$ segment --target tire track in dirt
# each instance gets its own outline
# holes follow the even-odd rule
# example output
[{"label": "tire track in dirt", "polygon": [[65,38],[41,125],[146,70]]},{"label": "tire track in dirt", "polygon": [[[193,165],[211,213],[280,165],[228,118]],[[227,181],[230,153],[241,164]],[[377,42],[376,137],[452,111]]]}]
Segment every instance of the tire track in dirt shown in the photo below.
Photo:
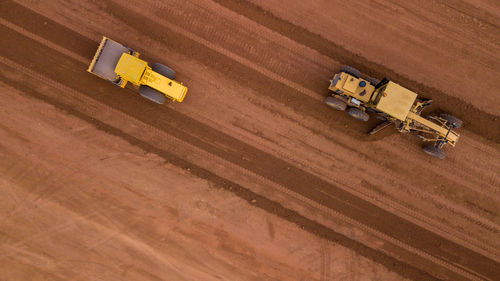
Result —
[{"label": "tire track in dirt", "polygon": [[326,278],[325,279],[326,271],[326,260],[324,248],[323,246],[320,246],[319,252],[320,256],[321,263],[320,268],[320,281],[324,281]]},{"label": "tire track in dirt", "polygon": [[[317,101],[308,98],[302,99],[294,99],[293,94],[298,92],[294,89],[280,83],[271,82],[265,83],[261,82],[269,79],[264,74],[257,77],[252,77],[246,72],[247,79],[241,80],[246,84],[261,94],[268,95],[267,92],[282,93],[286,93],[286,95],[282,95],[279,99],[270,94],[275,99],[281,103],[295,104],[301,108],[305,108],[304,104],[317,105]],[[41,23],[45,21],[49,23],[52,28],[50,33],[43,30],[37,33],[45,35],[56,43],[62,46],[66,46],[71,42],[77,40],[78,34],[67,35],[66,26],[60,33],[54,32],[53,27],[58,25],[58,24],[31,11],[19,5],[11,3],[11,7],[5,4],[10,2],[4,2],[4,4],[9,9],[18,9],[25,10],[24,12],[31,20],[36,20]],[[226,60],[227,57],[222,56],[211,53],[210,55],[204,56],[197,51],[192,53],[190,49],[187,54],[200,60],[200,62],[211,64],[211,58],[216,57],[216,61],[224,61],[227,66],[233,66],[228,68],[220,69],[227,77],[242,79],[239,74],[235,75],[237,69],[244,71],[248,69],[242,70],[238,63],[235,64],[232,60]],[[321,122],[332,124],[329,119],[327,113],[331,113],[328,108],[321,107],[321,113],[316,114],[318,111],[313,111],[317,118],[321,118]],[[335,123],[340,127],[344,128],[344,123],[349,122],[353,122],[353,120],[344,114],[340,114]],[[361,139],[367,139],[367,136],[361,130],[347,129],[352,136]],[[17,18],[8,19],[27,28],[36,26],[37,23],[21,21]],[[88,41],[93,43],[88,43],[88,50],[95,50],[96,42],[89,41],[85,36],[82,41],[86,46]],[[88,53],[88,57],[93,57],[93,54],[87,50],[83,53],[77,52],[82,56]],[[310,129],[321,135],[324,133],[310,127]],[[271,87],[260,87],[259,84],[272,85]],[[182,46],[176,50],[189,49]],[[343,143],[343,145],[349,147],[349,143]],[[57,36],[57,34],[62,34],[65,36]],[[367,129],[372,125],[369,125],[365,128]],[[328,139],[331,136],[325,135]],[[371,155],[364,155],[369,158]],[[140,48],[135,49],[142,50]]]},{"label": "tire track in dirt", "polygon": [[[82,104],[91,105],[94,108],[89,111],[93,117],[96,113],[92,110],[97,110],[96,102],[92,101],[90,97],[86,97],[82,94],[75,91],[61,84],[25,68],[22,66],[7,59],[0,59],[10,67],[14,68],[33,78],[43,84],[44,83],[48,84],[58,90],[72,96],[78,100],[78,107]],[[433,259],[435,262],[440,263],[440,261],[427,255],[422,253],[415,249],[409,248],[397,241],[373,230],[368,228],[365,226],[351,220],[338,213],[332,213],[332,211],[304,198],[296,198],[300,195],[292,195],[289,190],[288,190],[283,187],[281,191],[300,200],[307,205],[311,205],[318,209],[322,210],[333,217],[337,217],[341,220],[347,222],[352,225],[355,225],[360,228],[379,237],[385,237],[382,240],[395,245],[399,245],[402,249],[406,249],[412,253],[416,253],[420,257],[424,256],[428,259]],[[113,116],[118,115],[118,120],[126,119],[125,114],[103,105],[107,111],[106,115],[112,114]],[[38,93],[44,100],[57,98],[57,95],[52,94],[52,96],[48,98],[44,94]],[[162,137],[160,138],[171,138],[170,135],[158,132]],[[144,127],[150,130],[149,125],[142,123],[138,126]],[[30,85],[23,84],[24,88],[30,89]],[[227,162],[226,166],[230,167],[233,165]],[[74,100],[73,102],[71,107],[75,107]],[[86,113],[79,112],[89,117]],[[196,146],[191,149],[197,150]],[[152,130],[159,131],[153,127]],[[177,147],[176,143],[173,147]],[[232,186],[228,189],[232,190]],[[75,108],[74,109],[75,111],[79,111]],[[237,166],[232,169],[237,169]],[[17,81],[15,84],[21,82]],[[67,103],[65,107],[68,107]],[[189,146],[189,144],[183,144]],[[91,117],[95,119],[97,118]]]},{"label": "tire track in dirt", "polygon": [[[166,5],[162,5],[158,4],[159,7],[156,10],[156,6],[155,9],[156,13],[152,13],[153,15],[152,17],[150,12],[148,15],[144,14],[145,16],[155,20],[159,22],[166,22],[163,19],[158,21],[154,14],[159,14],[160,12],[161,11],[166,12],[164,11],[169,11],[170,13],[170,10],[164,7]],[[225,40],[223,36],[220,36],[220,34],[215,33],[215,31],[211,29],[209,32],[210,36],[205,35],[204,37],[209,38],[214,38],[214,41],[218,42],[222,40],[223,41]],[[196,25],[190,26],[189,31],[194,30],[196,30],[197,34],[200,33],[201,35],[200,29],[204,29],[201,27],[199,23]],[[459,213],[459,214],[463,215],[463,210],[457,207],[453,207],[447,206],[449,209]],[[190,22],[193,21],[192,17],[194,17],[191,13],[191,11],[188,11],[189,16],[187,17],[186,21]],[[489,226],[485,228],[491,229],[495,229],[497,227],[488,223],[481,223],[481,225],[489,225]],[[472,219],[468,217],[465,218],[474,222],[474,219],[481,221],[482,221],[481,217],[474,216],[476,217]],[[455,184],[459,186],[461,185],[459,181],[458,180],[452,183]],[[170,9],[174,9],[176,7],[169,7]],[[430,197],[430,193],[425,196]],[[203,19],[198,19],[199,22]],[[259,41],[259,38],[256,38],[257,41]],[[245,49],[246,44],[242,49]],[[220,30],[221,27],[216,28]],[[175,21],[175,16],[174,19],[170,19]],[[184,35],[187,32],[183,32]],[[443,205],[440,202],[439,205]],[[185,26],[184,22],[182,25]],[[208,8],[203,8],[208,10]],[[242,52],[240,50],[238,53]],[[259,62],[261,61],[259,57]],[[287,78],[291,78],[289,77],[287,76]],[[223,26],[223,24],[220,25]],[[171,12],[174,13],[176,12]],[[191,24],[186,24],[189,25]]]},{"label": "tire track in dirt", "polygon": [[45,39],[23,28],[9,22],[2,18],[0,18],[0,25],[3,25],[35,41],[57,51],[83,64],[87,64],[88,62],[87,58],[81,56],[76,53],[51,42],[51,41]]},{"label": "tire track in dirt", "polygon": [[[264,76],[259,79],[252,80],[252,78],[247,75],[247,70],[242,70],[242,73],[238,79],[241,80],[241,77],[244,76],[248,77],[248,79],[242,79],[243,83],[250,81],[254,81],[251,85],[258,85],[262,81],[268,77]],[[328,109],[325,107],[320,110],[316,110],[314,114],[305,113],[309,116],[313,116],[318,118],[322,122],[326,122],[325,117],[329,115],[325,112],[323,112],[323,109]],[[164,36],[164,35],[156,33],[153,29],[153,23],[147,29],[149,32],[148,36],[153,36],[154,41],[162,41]],[[130,15],[126,14],[126,11],[120,11],[119,14],[124,16],[122,17],[130,19],[130,22],[135,22],[134,15]],[[230,69],[233,71],[230,75],[234,74],[236,72],[237,66],[235,66],[233,61],[229,60],[229,61],[223,64],[227,65],[231,65]],[[273,97],[281,103],[287,103],[283,100],[287,100],[289,98],[283,97],[276,98],[279,92],[275,91],[273,93]],[[373,157],[374,156],[367,153],[362,155],[375,162],[378,160]],[[312,128],[308,128],[322,136],[324,133],[318,131]],[[303,108],[305,108],[303,105],[307,102],[303,99],[298,101],[298,103],[302,104]],[[179,33],[179,36],[175,36],[177,39],[181,39],[178,37],[187,33],[186,31]],[[367,136],[363,134],[362,136],[361,134],[356,136],[359,138],[367,138]],[[210,64],[210,61],[203,60],[203,63]],[[216,61],[221,61],[224,59],[219,57]],[[265,88],[259,90],[263,91],[270,90]],[[145,33],[145,31],[139,30],[140,33]],[[350,147],[349,144],[343,144],[347,147]],[[291,93],[288,89],[287,95]],[[113,6],[116,11],[117,6]],[[131,25],[131,28],[137,28],[135,27]],[[220,48],[217,48],[216,54]],[[360,132],[358,129],[357,133],[359,134]],[[277,88],[281,86],[277,86],[276,89],[280,90]],[[267,86],[271,84],[266,83]],[[324,136],[329,138],[331,136]],[[350,148],[355,149],[354,146]],[[227,72],[223,73],[227,75]],[[124,24],[129,24],[128,22]],[[164,26],[167,28],[169,26]],[[255,68],[249,67],[251,69]],[[321,117],[317,115],[322,115]],[[407,174],[412,174],[411,172]],[[171,35],[171,33],[168,34]],[[200,44],[203,45],[203,43]],[[356,133],[353,134],[356,135]]]},{"label": "tire track in dirt", "polygon": [[[210,44],[207,46],[209,46],[216,51],[216,52],[221,53],[221,52],[220,48],[217,48],[212,45],[214,44]],[[154,40],[157,40],[162,41],[162,35],[158,35]],[[179,34],[183,34],[184,35],[187,33],[189,33],[189,31],[185,31],[183,32],[179,32]],[[203,40],[198,40],[196,41],[201,43],[200,44],[204,45],[205,43],[204,44]],[[255,70],[255,66],[254,68],[252,64],[248,67]],[[370,155],[364,154],[364,156],[366,156],[368,158],[373,157]],[[157,19],[154,17],[148,16],[148,18]],[[164,20],[160,20],[161,23],[165,22]],[[152,30],[152,28],[148,28],[148,30]],[[222,53],[224,53],[224,49],[222,49]],[[254,84],[258,84],[257,80],[254,80],[257,82]],[[376,159],[372,159],[370,160],[376,161]],[[322,116],[327,116],[327,114],[325,114]],[[168,28],[169,26],[167,25],[166,27]],[[177,31],[178,29],[176,28],[175,30]],[[149,33],[154,33],[153,31]],[[366,139],[366,135],[362,137],[365,137]],[[407,174],[412,174],[411,172]],[[129,15],[128,18],[131,18]],[[113,7],[116,8],[116,6]],[[124,14],[122,13],[121,13],[119,14]],[[318,133],[321,134],[321,133],[322,132]]]},{"label": "tire track in dirt", "polygon": [[341,46],[307,30],[275,16],[271,13],[252,3],[247,1],[237,0],[213,0],[221,5],[258,23],[301,44],[309,47],[324,55],[336,60],[355,67],[370,76],[375,77],[390,77],[395,81],[416,92],[424,96],[432,98],[436,104],[434,107],[436,111],[444,111],[454,115],[460,118],[464,121],[466,128],[486,138],[495,142],[500,143],[500,127],[499,116],[492,115],[480,110],[469,103],[431,87],[427,86],[403,76],[384,66],[371,62],[359,55],[352,53]]},{"label": "tire track in dirt", "polygon": [[[271,78],[271,79],[299,92],[317,101],[323,102],[323,97],[319,96],[316,92],[297,83],[292,80],[287,79],[279,75],[265,67],[260,66],[259,64],[235,53],[225,48],[223,48],[214,43],[196,35],[161,18],[157,16],[152,17],[149,15],[143,14],[142,16],[151,20],[179,34],[182,34],[189,39],[214,51],[238,63],[256,71],[265,76]],[[221,31],[216,32],[216,30],[211,30],[210,33],[211,37],[215,37],[221,33]],[[125,6],[123,3],[114,3],[113,7],[120,6]],[[222,36],[229,36],[225,32]],[[162,5],[158,5],[163,9],[165,9]],[[249,47],[245,47],[244,49],[249,49]],[[155,39],[161,39],[160,37]]]},{"label": "tire track in dirt", "polygon": [[320,245],[321,263],[321,281],[329,281],[330,279],[331,259],[330,250],[328,241],[321,241]]},{"label": "tire track in dirt", "polygon": [[[126,14],[127,15],[126,17],[130,19],[133,19],[133,16],[126,13],[126,11],[120,11],[120,13],[118,14],[122,15]],[[161,42],[162,38],[161,40],[161,35],[154,39],[156,40],[160,40]],[[151,30],[153,28],[150,28],[147,30]],[[183,34],[187,33],[186,32],[186,31],[182,33]],[[154,32],[149,32],[152,33],[154,34]],[[130,27],[134,28],[133,26]],[[116,6],[113,7],[116,8]],[[134,22],[134,20],[131,21]],[[155,19],[154,17],[153,19]],[[162,20],[161,22],[163,22]]]},{"label": "tire track in dirt", "polygon": [[53,43],[59,46],[64,46],[65,49],[70,50],[74,53],[79,54],[84,58],[93,57],[96,48],[95,41],[83,36],[64,26],[59,24],[48,18],[44,17],[21,5],[10,0],[0,1],[0,14],[3,19],[18,26],[20,28],[27,30],[36,30],[36,35],[40,38],[50,39]]},{"label": "tire track in dirt", "polygon": [[[45,34],[45,36],[59,45],[67,47],[71,41],[78,41],[78,34],[71,34],[70,37],[65,27],[61,26],[63,30],[60,32],[55,32],[54,27],[58,25],[57,23],[53,22],[49,19],[42,17],[35,13],[23,7],[13,3],[11,6],[5,4],[10,2],[4,2],[3,5],[10,10],[15,10],[17,9],[24,10],[24,13],[17,13],[20,14],[24,14],[34,21],[38,21],[39,23],[46,22],[52,27],[50,32],[46,32],[44,29],[40,30],[37,29],[37,34]],[[25,28],[37,26],[36,22],[32,22],[20,21],[18,17],[14,18],[9,18],[14,22],[25,27]],[[96,42],[91,41],[86,37],[79,36],[82,37],[82,42],[88,42],[88,49],[91,50],[95,49]],[[341,114],[337,121],[342,128],[345,121],[352,122],[352,119]],[[360,138],[366,138],[366,135],[357,130],[351,130],[353,137]],[[322,108],[324,113],[317,115],[323,117],[321,122],[328,122],[325,117],[330,110]],[[261,81],[267,77],[263,75],[254,79],[246,79],[242,81]],[[93,53],[87,50],[83,53],[78,52],[81,56],[88,55],[89,57],[93,57]],[[292,92],[296,92],[296,89],[285,86],[285,88],[279,88],[284,92],[290,93],[290,89],[295,90]],[[303,104],[308,103],[309,99],[304,100],[297,100],[295,104]],[[288,98],[281,98],[279,101],[283,103],[290,100],[289,96]],[[254,88],[258,89],[259,93],[263,93],[266,88]],[[322,132],[309,128],[312,130],[321,135]],[[211,63],[202,58],[201,62]],[[349,143],[343,143],[344,146],[349,146]],[[228,75],[228,71],[224,71],[224,74]],[[251,85],[256,85],[260,83],[251,83]],[[57,34],[62,34],[65,36],[57,36]],[[272,84],[277,84],[282,85],[281,83],[269,83]],[[231,61],[227,61],[228,66]],[[272,87],[269,91],[273,91]],[[317,104],[316,100],[313,104]],[[325,137],[330,138],[326,134]],[[365,155],[366,157],[370,157],[369,155]],[[219,60],[220,56],[216,58]],[[234,71],[230,72],[234,74]]]},{"label": "tire track in dirt", "polygon": [[286,79],[288,84],[299,85],[300,89],[306,89],[303,93],[319,100],[323,101],[325,89],[332,74],[332,65],[340,65],[335,61],[325,56],[320,54],[306,46],[299,44],[264,27],[225,8],[210,0],[197,0],[185,1],[173,0],[168,5],[154,1],[147,1],[149,9],[133,9],[138,5],[133,1],[119,4],[124,6],[168,27],[175,26],[175,30],[193,39],[199,38],[210,43],[204,45],[209,46],[220,53],[231,52],[236,56],[252,62],[246,65],[252,68],[262,67],[275,75]]},{"label": "tire track in dirt", "polygon": [[467,1],[453,0],[439,0],[438,2],[447,7],[465,14],[472,14],[475,18],[480,18],[486,23],[495,27],[500,28],[500,21],[497,13],[496,15],[494,11],[488,11],[482,10],[473,5],[465,2]]},{"label": "tire track in dirt", "polygon": [[[350,239],[318,223],[307,218],[292,210],[285,208],[280,204],[263,197],[236,183],[227,180],[214,174],[207,170],[181,158],[165,150],[159,149],[154,146],[105,123],[70,107],[56,99],[46,96],[24,84],[15,81],[11,81],[4,77],[4,80],[12,87],[31,97],[39,99],[52,105],[94,126],[98,129],[121,138],[145,151],[156,154],[171,163],[183,169],[189,170],[191,174],[214,183],[217,187],[226,189],[241,198],[249,202],[256,200],[253,205],[287,220],[312,233],[350,248],[364,256],[386,266],[387,267],[403,276],[417,280],[434,280],[434,278],[414,267],[408,264],[403,263],[389,256]],[[460,275],[455,275],[451,272],[450,275],[460,279]],[[44,80],[49,81],[46,77]],[[64,90],[64,86],[60,89]]]},{"label": "tire track in dirt", "polygon": [[345,145],[345,144],[344,143],[344,145]]},{"label": "tire track in dirt", "polygon": [[[284,84],[264,75],[254,68],[255,64],[245,65],[224,55],[228,51],[211,44],[207,46],[216,48],[210,48],[203,44],[207,40],[194,41],[189,37],[193,35],[186,35],[184,29],[177,29],[181,32],[172,30],[161,22],[151,20],[129,9],[124,5],[108,0],[108,8],[103,8],[106,12],[122,22],[127,27],[157,42],[168,42],[168,47],[182,54],[203,64],[211,66],[217,71],[230,79],[238,81],[242,86],[250,89],[263,96],[268,97],[297,111],[324,124],[342,129],[357,139],[369,141],[374,140],[366,134],[378,122],[375,118],[369,122],[358,122],[354,125],[347,128],[343,124],[354,124],[355,120],[344,114],[337,114],[335,120],[331,120],[332,109],[318,102],[318,97],[314,98],[311,89],[307,90],[308,95],[295,88],[293,83],[288,81]],[[319,95],[321,101],[328,93],[327,87],[321,87],[324,94]],[[329,136],[313,128],[308,128],[328,138]],[[277,79],[283,81],[283,77],[273,75]],[[167,40],[166,34],[176,40]],[[153,61],[160,58],[151,57]],[[329,77],[325,82],[327,86]],[[199,49],[205,49],[201,53]],[[135,48],[142,51],[140,47]],[[162,26],[161,30],[157,26]],[[367,154],[366,157],[372,157]]]},{"label": "tire track in dirt", "polygon": [[[413,208],[408,209],[408,206],[403,207],[400,203],[390,200],[386,200],[374,192],[369,192],[375,190],[382,190],[381,187],[370,183],[370,176],[366,177],[362,184],[367,188],[359,192],[360,186],[352,187],[346,186],[342,180],[334,180],[332,176],[328,177],[323,172],[317,173],[322,168],[313,163],[300,161],[300,159],[296,159],[292,156],[293,152],[288,153],[281,151],[279,156],[286,159],[290,162],[298,164],[298,166],[304,168],[330,182],[336,183],[357,196],[375,202],[383,202],[380,207],[388,209],[392,212],[398,212],[398,214],[418,224],[425,222],[422,226],[445,237],[457,237],[456,241],[460,243],[468,242],[468,246],[493,259],[498,260],[498,253],[491,256],[482,250],[499,253],[497,250],[486,246],[484,243],[471,241],[470,237],[463,233],[456,234],[456,230],[442,226],[442,223],[432,219],[430,219],[419,213]],[[484,229],[488,229],[494,233],[498,233],[498,226],[487,219],[476,214],[470,214],[466,209],[459,205],[452,202],[448,202],[438,195],[431,192],[424,192],[412,195],[422,199],[422,201],[433,202],[441,209],[444,208],[457,215],[474,224],[481,225]],[[428,184],[432,184],[436,180],[440,183],[440,178],[439,174],[446,171],[436,171],[424,169],[416,174],[427,174],[432,175]],[[413,173],[415,165],[409,165],[409,170],[402,172],[406,178],[408,173]],[[351,157],[357,158],[365,156],[360,154],[355,154]],[[456,186],[462,188],[458,180]],[[401,159],[395,162],[402,162],[405,160]],[[462,168],[464,172],[470,171]],[[406,184],[405,178],[401,180]],[[294,121],[300,123],[299,119]],[[349,157],[348,155],[344,154],[344,157]],[[377,165],[380,163],[373,163],[372,164]],[[471,244],[476,247],[470,247]],[[454,184],[455,180],[450,183]],[[433,225],[433,227],[428,226]]]},{"label": "tire track in dirt", "polygon": [[[286,176],[277,178],[276,180],[275,175],[286,169],[289,165],[281,160],[265,154],[249,146],[240,143],[229,136],[225,136],[220,132],[215,132],[211,129],[208,130],[199,124],[189,122],[189,124],[182,124],[182,120],[190,119],[185,116],[178,115],[174,112],[169,112],[173,115],[177,115],[177,118],[172,118],[172,120],[180,121],[179,127],[195,129],[199,132],[197,135],[202,135],[206,139],[214,141],[229,140],[232,144],[228,144],[229,147],[237,147],[236,151],[244,152],[247,160],[253,159],[256,155],[263,159],[256,163],[263,162],[269,163],[268,165],[264,165],[263,170],[250,165],[241,159],[239,155],[233,155],[210,145],[201,140],[193,139],[193,135],[187,134],[169,126],[166,124],[155,124],[161,131],[166,127],[168,132],[168,128],[173,129],[170,134],[180,136],[187,141],[212,153],[218,155],[242,167],[244,167],[263,176],[264,177],[288,187],[293,187],[293,189],[298,189],[299,193],[305,193],[299,191],[313,182],[317,182],[316,186],[327,185],[321,190],[336,189],[329,185],[297,168],[291,168],[291,174],[301,175],[305,178],[298,184],[296,183],[294,178]],[[344,196],[350,197],[350,199],[332,202],[329,203],[325,202],[324,193],[320,192],[312,199],[330,207],[333,205],[338,206],[340,212],[350,209],[353,206],[360,207],[364,204],[357,204],[358,199],[341,191],[338,191]],[[94,92],[91,86],[89,90],[88,86],[92,84],[92,82],[85,81],[71,81],[79,78],[78,71],[72,70],[76,73],[72,73],[66,69],[65,72],[70,72],[63,75],[63,72],[57,73],[53,73],[49,76],[56,77],[58,80],[63,79],[63,84],[73,85],[71,87],[79,87],[74,85],[87,85],[87,87],[80,87],[79,91],[86,93],[89,92]],[[50,57],[54,54],[49,55],[50,51],[44,50],[44,46],[39,46],[37,48],[40,52],[37,57],[32,57],[28,54],[21,55],[21,58],[17,53],[17,59],[27,64],[40,60],[40,57]],[[140,116],[140,118],[147,123],[155,123],[154,120],[161,120],[160,115],[154,116],[161,112],[156,111],[156,114],[152,114],[157,107],[152,107],[147,116],[152,115],[151,118],[144,119],[145,116]],[[135,103],[129,98],[124,96],[122,105],[128,105],[129,109],[127,109],[123,112],[134,112],[130,105]],[[112,93],[109,98],[105,95],[97,97],[100,99],[106,98],[102,101],[106,104],[112,104],[116,99],[111,95],[116,95],[116,93]],[[41,67],[38,71],[43,72],[48,70],[43,67],[43,63],[39,63],[42,64],[39,66],[35,64],[33,67]],[[77,69],[82,65],[73,63],[73,68],[70,64],[69,69]],[[9,37],[15,40],[17,34],[9,34]],[[374,206],[368,203],[366,207],[373,208]],[[380,217],[386,218],[385,214],[380,214]],[[16,57],[16,53],[11,53],[12,57]],[[3,29],[2,33],[7,34],[9,33]],[[9,42],[6,44],[16,43],[20,43],[18,42]],[[274,167],[270,169],[269,164],[270,164]],[[350,202],[345,206],[345,201]],[[97,93],[100,89],[94,89]],[[113,107],[121,107],[119,104]],[[294,183],[290,184],[290,179]],[[370,210],[368,213],[374,214]],[[391,215],[389,217],[395,217],[397,216]],[[12,49],[7,47],[7,50]],[[274,166],[279,163],[276,167]]]},{"label": "tire track in dirt", "polygon": [[[27,255],[33,255],[33,251],[25,250],[31,245],[25,246],[30,242],[41,239],[59,232],[65,231],[83,224],[89,225],[94,229],[98,229],[99,232],[104,233],[108,240],[110,237],[121,240],[128,246],[135,249],[139,252],[145,253],[145,256],[152,256],[156,261],[161,261],[162,265],[174,268],[180,271],[169,258],[163,255],[152,245],[146,241],[139,240],[133,234],[122,231],[119,226],[111,224],[94,219],[100,215],[97,211],[86,214],[78,213],[60,202],[47,198],[43,198],[40,203],[46,208],[50,208],[55,210],[59,213],[64,213],[68,215],[64,222],[43,230],[39,233],[28,238],[29,239],[16,240],[16,242],[4,246],[9,250],[3,252],[0,259],[4,259],[18,255],[22,256]],[[40,253],[37,257],[48,261],[54,258]],[[62,276],[59,280],[68,280]],[[86,246],[89,251],[91,246]],[[130,224],[136,224],[133,220]],[[34,190],[26,192],[29,194]],[[88,280],[95,280],[93,277]],[[180,278],[180,276],[175,278]]]},{"label": "tire track in dirt", "polygon": [[[375,186],[369,182],[370,175],[363,183],[367,188],[360,190],[360,186],[350,186],[341,180],[337,180],[333,177],[325,176],[324,172],[319,172],[322,168],[313,163],[304,162],[291,156],[294,152],[280,151],[279,153],[280,157],[318,176],[326,181],[335,183],[342,188],[355,195],[366,200],[373,202],[379,206],[392,212],[396,212],[401,216],[419,225],[445,237],[449,237],[458,243],[462,243],[468,247],[478,252],[495,260],[498,260],[498,254],[493,254],[496,250],[493,248],[485,246],[485,244],[474,240],[462,233],[458,233],[454,229],[443,226],[441,222],[427,217],[419,213],[413,208],[408,208],[408,206],[404,206],[397,202],[383,198],[372,190],[381,190],[380,186]],[[435,201],[442,198],[431,193],[423,192],[425,193],[414,195],[419,197],[421,196],[423,201],[430,201],[435,202],[441,208],[450,208],[451,212],[455,213],[459,216],[464,216],[465,219],[475,224],[479,224],[495,233],[498,233],[497,226],[481,217],[465,215],[459,212],[464,208],[451,204],[446,204],[443,200]],[[276,150],[269,150],[262,148],[257,140],[251,140],[250,142],[256,141],[257,145],[261,149],[274,154]],[[362,155],[353,155],[356,158]],[[350,155],[344,155],[346,158]]]}]

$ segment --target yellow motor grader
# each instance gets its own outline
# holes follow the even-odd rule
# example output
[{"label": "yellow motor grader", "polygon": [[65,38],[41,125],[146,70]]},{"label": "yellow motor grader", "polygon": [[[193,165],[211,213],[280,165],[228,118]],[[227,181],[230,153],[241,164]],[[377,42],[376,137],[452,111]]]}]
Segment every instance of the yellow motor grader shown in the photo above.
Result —
[{"label": "yellow motor grader", "polygon": [[417,98],[417,94],[385,78],[380,81],[371,77],[362,78],[361,71],[349,66],[343,66],[340,72],[335,74],[328,89],[332,91],[331,95],[326,98],[325,103],[336,110],[346,110],[349,115],[361,121],[369,121],[369,116],[368,112],[372,112],[384,121],[369,132],[374,134],[394,123],[399,132],[420,132],[419,136],[425,141],[433,144],[423,146],[424,152],[440,159],[445,158],[445,152],[441,149],[447,144],[455,146],[460,136],[453,130],[462,126],[462,120],[448,114],[441,114],[437,116],[422,117],[421,113],[424,108],[433,102],[429,100],[421,100]]},{"label": "yellow motor grader", "polygon": [[129,82],[139,87],[139,91],[142,96],[158,104],[163,104],[167,97],[178,102],[182,102],[187,92],[188,88],[181,83],[175,81],[176,74],[174,70],[160,63],[155,63],[150,67],[146,61],[139,59],[139,53],[136,51],[104,36],[87,71],[113,83],[114,84],[123,88]]}]

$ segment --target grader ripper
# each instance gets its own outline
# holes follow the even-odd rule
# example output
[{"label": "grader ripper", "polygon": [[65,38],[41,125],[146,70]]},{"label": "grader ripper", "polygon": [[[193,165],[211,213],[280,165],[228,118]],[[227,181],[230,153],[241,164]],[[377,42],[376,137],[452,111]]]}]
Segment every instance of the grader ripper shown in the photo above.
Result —
[{"label": "grader ripper", "polygon": [[370,131],[370,134],[374,134],[394,123],[398,132],[420,132],[419,136],[423,141],[434,143],[423,147],[424,152],[440,159],[445,158],[445,152],[441,149],[447,144],[455,146],[460,136],[452,129],[461,127],[462,121],[454,116],[447,114],[442,114],[425,118],[421,116],[422,110],[433,102],[429,100],[423,100],[417,99],[417,94],[385,78],[381,81],[371,77],[361,78],[361,73],[355,68],[345,65],[333,78],[328,89],[332,91],[332,95],[326,98],[326,104],[337,110],[344,110],[348,107],[348,114],[354,118],[363,121],[369,121],[369,112],[375,113],[383,122]]},{"label": "grader ripper", "polygon": [[139,53],[136,51],[112,40],[104,36],[87,71],[113,83],[114,84],[123,88],[129,82],[139,87],[139,91],[142,96],[158,104],[163,104],[167,97],[178,102],[182,102],[187,92],[188,88],[181,83],[175,81],[176,74],[174,70],[160,63],[155,63],[150,67],[146,61],[139,59]]}]

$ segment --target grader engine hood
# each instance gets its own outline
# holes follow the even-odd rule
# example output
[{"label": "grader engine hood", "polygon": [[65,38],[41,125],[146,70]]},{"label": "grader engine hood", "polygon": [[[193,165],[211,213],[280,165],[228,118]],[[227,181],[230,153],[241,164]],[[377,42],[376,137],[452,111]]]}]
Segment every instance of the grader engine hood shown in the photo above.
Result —
[{"label": "grader engine hood", "polygon": [[417,94],[393,82],[388,82],[388,84],[380,89],[375,97],[374,105],[376,105],[376,109],[385,113],[401,121],[405,120],[410,110],[416,99]]},{"label": "grader engine hood", "polygon": [[346,73],[340,73],[335,76],[330,85],[329,89],[339,94],[342,93],[346,95],[354,98],[364,103],[368,103],[375,89],[375,87],[365,80],[360,78],[355,77]]}]

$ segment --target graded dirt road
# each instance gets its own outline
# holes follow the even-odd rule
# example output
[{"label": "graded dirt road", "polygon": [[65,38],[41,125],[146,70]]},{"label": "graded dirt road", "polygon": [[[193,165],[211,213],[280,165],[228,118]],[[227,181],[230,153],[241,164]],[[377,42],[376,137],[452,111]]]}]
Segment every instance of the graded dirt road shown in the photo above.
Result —
[{"label": "graded dirt road", "polygon": [[[314,0],[305,8],[303,1],[250,1],[202,0],[180,1],[4,1],[0,3],[0,45],[1,155],[0,280],[495,280],[500,274],[500,125],[498,120],[500,59],[498,3],[486,1],[428,1],[418,6],[409,1],[364,1],[352,6],[337,2]],[[362,124],[323,104],[329,77],[344,64],[354,65],[373,77],[387,76],[437,102],[427,113],[445,111],[464,119],[460,141],[443,162],[421,153],[419,138],[390,130],[373,138],[365,133],[377,120]],[[169,64],[189,88],[185,102],[159,106],[141,98],[133,87],[121,89],[85,71],[103,34],[138,50],[147,61]],[[359,12],[369,8],[373,16]]]}]

